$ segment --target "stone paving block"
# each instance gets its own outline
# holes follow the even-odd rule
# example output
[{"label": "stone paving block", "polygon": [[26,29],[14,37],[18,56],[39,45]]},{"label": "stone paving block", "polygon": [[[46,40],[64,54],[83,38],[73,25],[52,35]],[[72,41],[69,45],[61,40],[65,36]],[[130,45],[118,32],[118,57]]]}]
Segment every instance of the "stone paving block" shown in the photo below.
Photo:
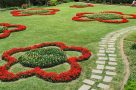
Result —
[{"label": "stone paving block", "polygon": [[116,57],[118,55],[114,54],[108,54],[109,57]]},{"label": "stone paving block", "polygon": [[106,40],[101,40],[100,44],[101,43],[106,43],[108,41]]},{"label": "stone paving block", "polygon": [[114,77],[109,76],[105,76],[103,80],[105,82],[111,82],[113,78]]},{"label": "stone paving block", "polygon": [[97,64],[105,64],[105,61],[96,61]]},{"label": "stone paving block", "polygon": [[95,89],[90,89],[93,90],[97,90]]},{"label": "stone paving block", "polygon": [[88,90],[92,87],[91,86],[84,84],[77,90]]},{"label": "stone paving block", "polygon": [[106,47],[106,45],[99,45],[99,47]]},{"label": "stone paving block", "polygon": [[105,54],[97,54],[100,58],[102,56],[103,57],[107,55]]},{"label": "stone paving block", "polygon": [[91,75],[91,79],[95,79],[100,80],[102,79],[102,76],[98,75]]},{"label": "stone paving block", "polygon": [[86,79],[82,81],[86,84],[93,85],[94,85],[95,82],[89,79]]},{"label": "stone paving block", "polygon": [[[107,43],[114,43],[114,41],[110,41]],[[114,48],[115,46],[113,44],[114,47],[107,47],[110,48]]]},{"label": "stone paving block", "polygon": [[108,45],[108,48],[114,48],[116,46],[112,45]]},{"label": "stone paving block", "polygon": [[116,75],[116,72],[108,71],[106,71],[106,74],[109,75],[113,76]]},{"label": "stone paving block", "polygon": [[117,61],[115,57],[109,57],[109,61]]},{"label": "stone paving block", "polygon": [[97,69],[104,69],[104,65],[97,65]]},{"label": "stone paving block", "polygon": [[111,50],[106,50],[106,53],[113,54],[116,52]]},{"label": "stone paving block", "polygon": [[115,51],[115,47],[113,48],[107,48],[107,50],[110,50]]},{"label": "stone paving block", "polygon": [[92,73],[96,73],[100,74],[104,71],[100,70],[94,69],[93,68]]},{"label": "stone paving block", "polygon": [[116,70],[116,67],[110,66],[106,66],[105,69],[112,70]]},{"label": "stone paving block", "polygon": [[99,45],[104,44],[106,43],[104,42],[99,42]]},{"label": "stone paving block", "polygon": [[98,87],[103,89],[106,90],[107,90],[111,87],[109,85],[101,83],[100,84],[99,82]]},{"label": "stone paving block", "polygon": [[99,54],[100,53],[104,54],[105,52],[105,50],[99,50]]},{"label": "stone paving block", "polygon": [[109,59],[106,57],[98,57],[98,60],[101,60],[104,61]]},{"label": "stone paving block", "polygon": [[108,41],[116,41],[118,39],[116,38],[112,38]]},{"label": "stone paving block", "polygon": [[117,65],[117,63],[115,62],[108,62],[109,65]]},{"label": "stone paving block", "polygon": [[115,43],[108,43],[108,45],[115,45]]}]

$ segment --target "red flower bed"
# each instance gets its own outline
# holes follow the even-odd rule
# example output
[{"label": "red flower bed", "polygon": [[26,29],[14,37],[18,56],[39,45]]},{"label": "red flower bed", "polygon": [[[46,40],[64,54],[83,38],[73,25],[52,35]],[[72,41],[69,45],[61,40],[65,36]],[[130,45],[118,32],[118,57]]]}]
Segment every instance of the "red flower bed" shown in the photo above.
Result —
[{"label": "red flower bed", "polygon": [[94,5],[90,3],[87,3],[86,6],[75,5],[69,6],[72,8],[81,8],[90,7],[94,7]]},{"label": "red flower bed", "polygon": [[[61,10],[57,9],[51,9],[37,8],[32,8],[28,9],[25,10],[29,10],[44,10],[42,9],[50,11],[47,13],[37,14],[40,15],[52,15],[57,14],[55,13]],[[22,10],[14,10],[10,12],[12,15],[13,16],[32,16],[32,14],[24,14],[23,15]]]},{"label": "red flower bed", "polygon": [[112,13],[116,14],[121,15],[122,19],[121,17],[121,20],[113,20],[115,19],[111,20],[113,19],[109,20],[104,20],[100,18],[92,19],[90,19],[86,17],[83,16],[85,15],[90,14],[94,14],[96,13],[89,12],[77,13],[76,16],[75,16],[71,19],[77,21],[83,21],[81,22],[88,21],[96,21],[108,23],[124,23],[128,22],[128,17],[132,19],[136,19],[136,14],[125,14],[121,12],[113,11],[106,11],[102,12],[99,13]]},{"label": "red flower bed", "polygon": [[[88,49],[80,47],[70,46],[66,46],[64,43],[60,42],[48,42],[44,43],[38,44],[32,46],[21,48],[14,48],[4,52],[2,56],[3,59],[7,61],[6,65],[0,66],[0,79],[3,81],[7,81],[16,80],[22,78],[28,77],[36,75],[36,76],[48,81],[55,82],[65,82],[70,81],[77,78],[80,74],[81,72],[81,68],[79,64],[76,62],[81,61],[88,59],[91,55],[91,53]],[[67,59],[67,63],[69,63],[71,67],[69,71],[59,73],[59,74],[55,72],[46,72],[46,71],[41,69],[40,67],[36,67],[30,70],[25,71],[16,73],[16,74],[13,73],[8,71],[12,65],[18,62],[18,60],[13,56],[12,55],[16,53],[23,52],[36,49],[39,48],[46,47],[48,46],[54,46],[58,47],[64,51],[77,51],[82,53],[82,55],[78,57],[70,57]]]},{"label": "red flower bed", "polygon": [[[0,34],[0,38],[4,38],[7,37],[13,32],[21,31],[26,29],[26,26],[22,25],[11,24],[7,23],[0,23],[0,26],[4,26],[7,27],[7,30],[5,30],[1,33]],[[9,27],[14,27],[14,29],[8,30],[8,28],[11,28]]]}]

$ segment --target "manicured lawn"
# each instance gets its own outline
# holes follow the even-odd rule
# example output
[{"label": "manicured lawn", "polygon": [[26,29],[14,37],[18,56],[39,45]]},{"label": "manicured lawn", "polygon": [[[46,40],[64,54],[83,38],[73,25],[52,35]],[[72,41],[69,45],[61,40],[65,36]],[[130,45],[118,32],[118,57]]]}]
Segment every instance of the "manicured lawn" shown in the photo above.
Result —
[{"label": "manicured lawn", "polygon": [[[0,90],[76,90],[82,85],[82,81],[86,78],[90,78],[91,70],[91,69],[95,67],[96,54],[98,50],[98,43],[102,37],[103,37],[110,32],[112,32],[120,29],[123,28],[131,26],[136,25],[136,21],[133,19],[128,21],[130,21],[130,22],[123,24],[112,24],[99,22],[95,21],[91,22],[80,22],[72,21],[71,19],[76,13],[81,12],[99,12],[103,11],[110,10],[120,11],[126,13],[136,13],[135,11],[135,7],[124,6],[112,5],[98,5],[98,3],[95,7],[76,9],[78,8],[70,8],[68,7],[74,3],[65,3],[67,4],[63,4],[53,7],[47,7],[50,8],[57,8],[61,10],[56,15],[42,16],[37,15],[33,16],[21,17],[15,17],[11,16],[10,11],[8,11],[0,12],[0,22],[6,22],[16,24],[22,24],[27,26],[27,28],[25,31],[14,33],[11,34],[10,37],[3,39],[0,40],[0,54],[1,54],[6,50],[16,47],[23,47],[28,46],[39,43],[57,41],[63,42],[68,45],[81,46],[89,49],[93,54],[92,58],[86,61],[80,62],[80,64],[82,67],[82,72],[79,78],[70,82],[62,83],[53,83],[45,81],[36,77],[30,77],[26,79],[22,79],[17,81],[9,82],[0,82]],[[117,90],[120,82],[120,78],[124,77],[123,76],[121,69],[122,70],[123,66],[118,66],[120,69],[117,70],[118,76],[119,78],[113,80],[113,87]],[[61,65],[48,69],[48,71],[53,71],[58,72],[65,71],[69,69],[69,65],[67,64],[63,64],[65,65]],[[17,72],[23,70],[29,69],[30,68],[25,68],[19,64],[15,64],[10,71],[15,72]],[[67,52],[69,56],[78,55],[80,54],[76,52]],[[1,65],[6,62],[2,61],[1,61],[0,65]]]}]

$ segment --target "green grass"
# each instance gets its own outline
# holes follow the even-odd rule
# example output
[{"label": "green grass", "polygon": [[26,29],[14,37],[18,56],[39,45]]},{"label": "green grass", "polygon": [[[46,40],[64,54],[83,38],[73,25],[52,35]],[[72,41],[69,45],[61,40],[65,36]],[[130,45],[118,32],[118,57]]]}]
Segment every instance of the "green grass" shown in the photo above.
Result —
[{"label": "green grass", "polygon": [[[86,78],[90,78],[90,73],[92,68],[95,68],[95,60],[97,59],[96,54],[98,50],[98,43],[102,37],[103,37],[110,32],[111,32],[127,27],[132,26],[136,24],[135,20],[131,19],[129,23],[121,24],[115,24],[103,23],[95,21],[91,22],[80,22],[72,21],[71,19],[76,13],[81,12],[99,12],[109,10],[117,10],[126,13],[136,13],[135,11],[135,7],[124,6],[110,5],[97,5],[94,7],[78,9],[76,8],[68,8],[75,3],[67,3],[52,7],[48,7],[51,8],[57,8],[61,10],[56,15],[42,16],[37,15],[24,17],[15,17],[11,16],[9,11],[0,12],[0,22],[7,22],[15,24],[23,24],[27,26],[26,30],[21,32],[13,33],[7,38],[3,39],[0,40],[0,54],[1,54],[6,50],[16,47],[23,47],[28,46],[39,43],[46,42],[59,41],[63,42],[68,45],[80,46],[88,48],[89,50],[93,52],[93,57],[88,60],[79,63],[82,67],[82,72],[79,78],[70,82],[64,83],[53,83],[45,81],[36,77],[32,77],[25,79],[21,79],[17,81],[11,82],[0,82],[0,90],[76,90],[83,84],[82,81]],[[65,65],[55,67],[47,70],[51,71],[54,71],[59,72],[67,70],[69,67],[69,65]],[[20,70],[27,70],[28,68],[17,69],[22,67],[18,64],[16,64],[12,69],[11,71],[16,72]],[[117,88],[120,80],[119,78],[113,81],[113,87]],[[2,65],[6,62],[4,61],[0,61],[1,62],[0,64]],[[72,56],[74,52],[68,52],[70,56],[71,54]],[[74,55],[79,55],[79,53],[75,53]],[[123,69],[119,69],[121,73],[121,71]],[[121,76],[119,77],[123,77],[122,73]],[[123,68],[123,66],[121,67],[119,68]]]},{"label": "green grass", "polygon": [[130,65],[130,74],[126,87],[125,85],[125,90],[135,90],[136,86],[136,70],[135,72],[136,68],[136,65],[135,67],[136,63],[135,60],[136,62],[136,43],[134,42],[136,39],[136,32],[133,32],[133,33],[127,36],[124,41],[124,46],[125,50],[124,48],[126,54],[128,57]]}]

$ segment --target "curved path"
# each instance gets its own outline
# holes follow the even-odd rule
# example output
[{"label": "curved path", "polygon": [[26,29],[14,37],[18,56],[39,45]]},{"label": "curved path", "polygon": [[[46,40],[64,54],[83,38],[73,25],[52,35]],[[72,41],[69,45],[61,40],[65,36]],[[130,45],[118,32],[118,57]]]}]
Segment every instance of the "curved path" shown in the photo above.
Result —
[{"label": "curved path", "polygon": [[[116,69],[116,67],[118,64],[117,51],[122,57],[122,59],[124,63],[124,75],[125,73],[124,79],[121,84],[123,84],[120,86],[122,90],[123,90],[124,84],[126,83],[129,76],[129,63],[124,53],[123,48],[123,40],[124,35],[125,35],[129,32],[134,31],[132,30],[136,30],[136,26],[130,26],[132,27],[125,28],[108,34],[103,38],[101,38],[101,41],[99,43],[99,50],[97,54],[98,58],[96,61],[96,65],[97,65],[95,69],[92,69],[90,78],[88,79],[84,79],[83,81],[83,85],[77,90],[95,90],[99,89],[106,90],[114,90],[112,89],[111,88],[111,84],[113,83],[111,83],[114,77],[118,74]],[[121,46],[119,47],[120,49],[120,53],[117,49],[117,46]],[[118,40],[120,43],[120,45],[118,45]]]}]

